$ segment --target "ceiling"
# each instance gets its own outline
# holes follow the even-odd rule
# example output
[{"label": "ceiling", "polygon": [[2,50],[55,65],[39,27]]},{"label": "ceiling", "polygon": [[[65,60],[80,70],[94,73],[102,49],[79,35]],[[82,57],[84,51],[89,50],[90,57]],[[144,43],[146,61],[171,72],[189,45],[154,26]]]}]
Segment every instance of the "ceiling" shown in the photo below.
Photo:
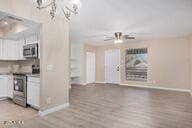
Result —
[{"label": "ceiling", "polygon": [[179,37],[186,36],[192,33],[192,0],[82,0],[82,7],[79,11],[79,15],[73,16],[70,22],[70,38],[71,42],[76,43],[87,43],[99,45],[114,43],[112,41],[106,42],[103,41],[105,36],[113,36],[113,32],[123,32],[132,36],[136,36],[136,41],[141,40],[145,40],[157,38]]},{"label": "ceiling", "polygon": [[[25,36],[27,36],[38,33],[40,28],[40,24],[36,23],[32,21],[15,16],[7,13],[3,12],[0,11],[0,39],[4,39],[17,40],[24,37]],[[4,21],[7,21],[8,23],[9,24],[4,24]]]}]

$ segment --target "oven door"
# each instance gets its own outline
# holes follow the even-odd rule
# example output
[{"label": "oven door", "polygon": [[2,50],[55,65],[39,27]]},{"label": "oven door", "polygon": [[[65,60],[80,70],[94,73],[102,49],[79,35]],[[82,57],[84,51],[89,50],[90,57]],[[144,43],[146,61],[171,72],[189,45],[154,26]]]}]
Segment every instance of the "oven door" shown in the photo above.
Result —
[{"label": "oven door", "polygon": [[13,90],[14,95],[22,97],[26,97],[26,77],[24,76],[17,76],[15,77],[14,78],[14,92]]}]

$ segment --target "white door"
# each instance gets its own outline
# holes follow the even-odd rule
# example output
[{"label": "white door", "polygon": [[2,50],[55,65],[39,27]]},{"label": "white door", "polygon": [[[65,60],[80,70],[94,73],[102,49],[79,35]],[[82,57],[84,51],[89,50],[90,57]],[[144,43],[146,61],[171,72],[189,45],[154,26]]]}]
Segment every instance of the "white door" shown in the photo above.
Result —
[{"label": "white door", "polygon": [[87,56],[86,59],[86,68],[87,66],[86,71],[86,77],[87,83],[91,83],[95,82],[95,53],[93,52],[87,52],[86,55]]},{"label": "white door", "polygon": [[120,51],[119,49],[116,49],[112,50],[106,50],[105,53],[105,82],[107,83],[120,84]]}]

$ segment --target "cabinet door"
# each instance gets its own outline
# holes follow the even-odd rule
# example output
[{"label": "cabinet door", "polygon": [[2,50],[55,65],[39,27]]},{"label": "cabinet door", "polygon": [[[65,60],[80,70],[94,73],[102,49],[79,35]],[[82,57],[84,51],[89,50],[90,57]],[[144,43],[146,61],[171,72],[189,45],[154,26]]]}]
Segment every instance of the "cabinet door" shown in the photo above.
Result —
[{"label": "cabinet door", "polygon": [[0,98],[4,97],[3,96],[3,94],[4,84],[3,86],[4,82],[3,77],[0,76]]},{"label": "cabinet door", "polygon": [[7,95],[9,98],[13,98],[13,76],[11,74],[10,76],[6,76],[8,77],[7,90]]},{"label": "cabinet door", "polygon": [[6,60],[17,60],[17,42],[16,41],[8,40],[4,40],[3,43],[3,58]]},{"label": "cabinet door", "polygon": [[25,44],[25,40],[19,40],[17,43],[17,48],[18,60],[24,60],[27,59],[23,57],[23,45]]},{"label": "cabinet door", "polygon": [[4,98],[7,97],[7,78],[3,76],[0,76],[0,98]]},{"label": "cabinet door", "polygon": [[12,60],[17,60],[17,46],[16,42],[12,41],[11,40],[8,44],[7,42],[8,47],[7,45],[8,52],[7,53],[7,57]]},{"label": "cabinet door", "polygon": [[30,84],[32,83],[27,83],[27,104],[32,105],[33,105],[33,85]]},{"label": "cabinet door", "polygon": [[40,95],[38,94],[40,94],[39,90],[40,92],[39,85],[40,87],[39,83],[28,82],[27,85],[27,104],[28,104],[34,107],[39,108],[39,103]]},{"label": "cabinet door", "polygon": [[40,91],[39,88],[40,85],[36,83],[35,83],[33,88],[34,90],[34,94],[33,105],[38,108],[39,108],[39,98],[40,100],[39,91]]}]

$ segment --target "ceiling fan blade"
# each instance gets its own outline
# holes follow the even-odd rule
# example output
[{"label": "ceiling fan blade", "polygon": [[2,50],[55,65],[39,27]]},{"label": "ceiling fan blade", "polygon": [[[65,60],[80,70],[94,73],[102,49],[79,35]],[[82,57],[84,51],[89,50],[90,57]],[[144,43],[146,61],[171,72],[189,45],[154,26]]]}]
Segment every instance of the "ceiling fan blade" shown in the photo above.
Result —
[{"label": "ceiling fan blade", "polygon": [[97,34],[99,35],[91,35],[83,37],[85,38],[97,38],[102,37],[107,35],[99,34],[101,35]]},{"label": "ceiling fan blade", "polygon": [[135,39],[135,37],[128,37],[125,39]]},{"label": "ceiling fan blade", "polygon": [[124,35],[123,38],[126,39],[135,39],[135,37],[131,37],[128,35]]},{"label": "ceiling fan blade", "polygon": [[104,41],[111,41],[115,39],[113,38],[109,39],[104,39]]},{"label": "ceiling fan blade", "polygon": [[106,37],[108,35],[109,36],[113,36],[112,33],[106,32],[107,33],[102,33],[93,35],[89,35],[83,37],[85,38],[95,38]]},{"label": "ceiling fan blade", "polygon": [[114,37],[104,37],[107,39],[114,39]]},{"label": "ceiling fan blade", "polygon": [[123,35],[123,38],[128,38],[130,36],[128,35]]}]

